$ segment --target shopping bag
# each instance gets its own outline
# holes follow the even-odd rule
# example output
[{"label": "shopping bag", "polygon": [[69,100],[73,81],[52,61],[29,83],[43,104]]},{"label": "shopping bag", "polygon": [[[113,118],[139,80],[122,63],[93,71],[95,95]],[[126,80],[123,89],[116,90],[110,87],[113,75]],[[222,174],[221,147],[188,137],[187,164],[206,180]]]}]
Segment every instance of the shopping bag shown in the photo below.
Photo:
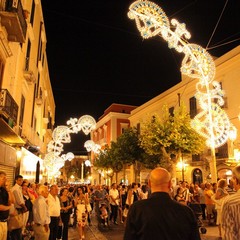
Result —
[{"label": "shopping bag", "polygon": [[10,231],[24,227],[23,226],[23,215],[21,214],[18,214],[14,215],[10,215],[9,219],[8,220],[8,231]]}]

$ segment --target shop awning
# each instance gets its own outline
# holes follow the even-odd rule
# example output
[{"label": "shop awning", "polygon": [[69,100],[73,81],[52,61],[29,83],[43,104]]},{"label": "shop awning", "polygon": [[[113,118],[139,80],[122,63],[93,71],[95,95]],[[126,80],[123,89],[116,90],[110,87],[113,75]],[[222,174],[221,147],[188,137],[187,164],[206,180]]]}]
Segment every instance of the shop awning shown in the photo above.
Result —
[{"label": "shop awning", "polygon": [[0,140],[1,140],[6,143],[10,145],[24,145],[25,143],[25,142],[19,135],[15,133],[11,127],[1,118],[0,119]]}]

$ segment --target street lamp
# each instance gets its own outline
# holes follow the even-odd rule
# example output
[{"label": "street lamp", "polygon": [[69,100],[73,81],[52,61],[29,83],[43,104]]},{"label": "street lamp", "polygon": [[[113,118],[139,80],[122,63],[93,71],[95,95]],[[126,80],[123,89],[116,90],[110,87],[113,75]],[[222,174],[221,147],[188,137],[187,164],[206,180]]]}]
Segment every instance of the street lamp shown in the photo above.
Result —
[{"label": "street lamp", "polygon": [[84,165],[87,167],[91,167],[91,163],[90,160],[84,160],[86,161],[83,160],[81,164],[81,182],[84,183]]},{"label": "street lamp", "polygon": [[181,160],[177,163],[177,167],[181,170],[182,177],[182,181],[185,181],[184,172],[186,171],[186,167],[189,165],[185,163],[183,157],[181,157]]},{"label": "street lamp", "polygon": [[234,141],[236,140],[237,136],[237,130],[235,126],[233,125],[231,125],[229,131],[230,147],[230,155],[229,153],[230,157],[228,158],[233,159],[235,158],[234,153]]}]

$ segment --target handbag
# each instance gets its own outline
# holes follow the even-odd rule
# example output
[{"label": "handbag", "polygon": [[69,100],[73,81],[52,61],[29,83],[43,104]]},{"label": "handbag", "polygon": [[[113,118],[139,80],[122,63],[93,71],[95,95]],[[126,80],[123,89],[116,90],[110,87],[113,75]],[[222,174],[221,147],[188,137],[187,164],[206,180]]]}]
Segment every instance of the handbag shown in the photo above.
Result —
[{"label": "handbag", "polygon": [[92,210],[91,205],[89,204],[86,205],[87,212],[91,212]]},{"label": "handbag", "polygon": [[125,217],[126,218],[128,214],[128,208],[125,207],[123,211],[123,217]]},{"label": "handbag", "polygon": [[11,214],[8,220],[8,231],[10,231],[24,227],[23,226],[23,214],[19,214],[15,215],[12,215],[11,217]]}]

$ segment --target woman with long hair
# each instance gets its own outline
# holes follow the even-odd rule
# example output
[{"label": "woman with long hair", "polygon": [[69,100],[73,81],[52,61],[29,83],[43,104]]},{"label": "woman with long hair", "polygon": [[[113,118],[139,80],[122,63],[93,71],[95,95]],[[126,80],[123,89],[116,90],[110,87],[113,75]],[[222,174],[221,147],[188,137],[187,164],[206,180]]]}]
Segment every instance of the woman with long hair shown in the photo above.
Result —
[{"label": "woman with long hair", "polygon": [[220,179],[217,184],[217,189],[215,194],[213,200],[215,203],[215,208],[217,212],[217,216],[216,225],[218,225],[219,231],[219,237],[221,238],[222,233],[221,228],[221,212],[222,204],[224,199],[228,194],[227,189],[226,191],[227,183],[226,179]]},{"label": "woman with long hair", "polygon": [[62,239],[64,240],[68,240],[68,225],[70,217],[70,215],[72,212],[72,202],[70,198],[68,196],[68,189],[66,188],[62,188],[60,192],[60,204],[61,208],[60,212],[61,220],[63,225],[62,234]]},{"label": "woman with long hair", "polygon": [[78,187],[77,190],[77,194],[75,198],[75,203],[77,210],[76,214],[77,216],[77,223],[80,240],[85,239],[85,233],[84,235],[85,228],[87,221],[87,214],[86,205],[89,203],[87,198],[85,195],[84,191],[82,187]]}]

